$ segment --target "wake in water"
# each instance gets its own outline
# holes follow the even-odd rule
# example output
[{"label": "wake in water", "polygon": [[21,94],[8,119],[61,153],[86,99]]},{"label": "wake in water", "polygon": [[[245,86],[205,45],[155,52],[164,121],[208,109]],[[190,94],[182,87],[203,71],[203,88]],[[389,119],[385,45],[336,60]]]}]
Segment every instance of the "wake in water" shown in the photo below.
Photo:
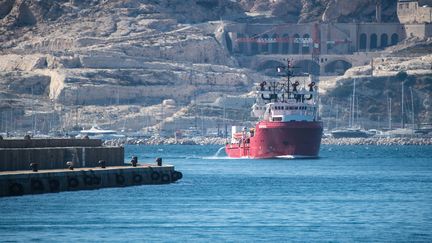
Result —
[{"label": "wake in water", "polygon": [[225,147],[224,146],[220,148],[219,148],[217,152],[212,156],[214,157],[218,157],[219,155]]},{"label": "wake in water", "polygon": [[203,159],[233,159],[229,157],[225,154],[222,156],[221,155],[222,151],[224,151],[225,147],[220,147],[214,155],[212,156],[207,157],[203,157]]}]

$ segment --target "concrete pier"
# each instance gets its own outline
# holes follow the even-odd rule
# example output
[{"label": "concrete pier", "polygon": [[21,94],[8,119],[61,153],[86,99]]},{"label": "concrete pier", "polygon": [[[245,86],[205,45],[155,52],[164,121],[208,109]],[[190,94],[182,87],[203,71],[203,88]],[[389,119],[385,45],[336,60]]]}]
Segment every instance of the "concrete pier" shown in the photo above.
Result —
[{"label": "concrete pier", "polygon": [[118,166],[103,168],[83,168],[71,170],[67,169],[58,170],[44,170],[35,172],[31,171],[16,171],[0,172],[0,197],[11,196],[17,196],[29,194],[36,194],[58,192],[66,191],[87,190],[97,189],[111,187],[120,187],[153,184],[166,184],[174,182],[182,178],[181,172],[175,171],[174,166],[170,165],[159,166],[153,165],[137,165],[136,167],[128,166]]},{"label": "concrete pier", "polygon": [[67,191],[96,189],[110,187],[119,187],[149,184],[165,184],[174,182],[182,178],[182,173],[175,170],[173,165],[162,165],[162,159],[158,158],[155,165],[148,164],[142,165],[138,164],[138,158],[134,156],[131,166],[124,166],[124,147],[110,147],[102,146],[102,141],[97,139],[32,139],[28,137],[24,139],[8,139],[0,140],[0,197]]},{"label": "concrete pier", "polygon": [[6,171],[25,170],[29,169],[30,163],[37,163],[39,169],[62,169],[67,168],[66,163],[69,161],[73,162],[75,168],[88,167],[97,167],[100,160],[104,160],[107,166],[120,166],[124,165],[124,148],[119,146],[115,147],[102,146],[102,141],[98,139],[5,139],[0,141],[0,171]]}]

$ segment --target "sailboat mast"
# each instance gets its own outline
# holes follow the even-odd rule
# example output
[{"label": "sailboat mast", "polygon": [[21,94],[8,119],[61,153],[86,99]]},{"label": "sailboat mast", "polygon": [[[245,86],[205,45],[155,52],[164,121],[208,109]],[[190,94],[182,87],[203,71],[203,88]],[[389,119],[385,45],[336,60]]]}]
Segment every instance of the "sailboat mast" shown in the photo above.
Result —
[{"label": "sailboat mast", "polygon": [[414,108],[413,94],[412,87],[410,87],[411,101],[411,106],[412,114],[411,112],[412,118],[412,127],[414,130],[415,126],[414,124],[415,124]]},{"label": "sailboat mast", "polygon": [[391,105],[391,101],[392,99],[390,98],[392,97],[388,98],[389,103],[388,104],[388,114],[389,128],[391,131],[392,127],[392,121],[391,112],[392,114]]},{"label": "sailboat mast", "polygon": [[338,121],[339,119],[338,114],[339,116],[338,112],[339,108],[338,107],[338,103],[336,103],[336,117],[335,124],[335,128],[338,128]]},{"label": "sailboat mast", "polygon": [[401,127],[404,128],[404,124],[405,126],[404,121],[404,83],[402,80],[402,87],[401,102]]},{"label": "sailboat mast", "polygon": [[357,96],[356,101],[356,107],[357,105],[356,112],[356,120],[355,124],[359,124],[359,100]]},{"label": "sailboat mast", "polygon": [[352,107],[351,111],[352,111],[351,117],[352,115],[351,122],[351,127],[355,126],[354,125],[355,113],[355,100],[356,84],[356,79],[354,79],[353,89],[352,102]]},{"label": "sailboat mast", "polygon": [[350,95],[349,102],[349,127],[352,127],[352,95]]}]

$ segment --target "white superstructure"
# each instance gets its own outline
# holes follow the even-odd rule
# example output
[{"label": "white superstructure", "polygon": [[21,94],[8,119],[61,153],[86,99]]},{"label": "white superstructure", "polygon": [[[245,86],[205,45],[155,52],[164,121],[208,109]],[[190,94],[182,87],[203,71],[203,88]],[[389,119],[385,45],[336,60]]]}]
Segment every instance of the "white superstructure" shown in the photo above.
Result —
[{"label": "white superstructure", "polygon": [[281,121],[285,122],[294,121],[313,121],[317,119],[318,90],[315,82],[310,81],[308,90],[304,86],[298,91],[299,81],[292,83],[288,79],[286,83],[274,82],[264,82],[257,84],[256,101],[252,108],[252,116],[269,121]]}]

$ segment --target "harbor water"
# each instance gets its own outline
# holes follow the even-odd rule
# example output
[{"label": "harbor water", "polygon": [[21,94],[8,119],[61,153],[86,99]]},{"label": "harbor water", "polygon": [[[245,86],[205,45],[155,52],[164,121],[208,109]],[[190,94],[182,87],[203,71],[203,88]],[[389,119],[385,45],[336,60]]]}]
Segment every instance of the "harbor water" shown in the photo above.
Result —
[{"label": "harbor water", "polygon": [[263,160],[229,159],[219,146],[177,145],[125,146],[126,162],[134,155],[138,156],[140,162],[153,162],[156,157],[163,157],[163,164],[172,164],[183,173],[183,179],[173,184],[104,189],[89,191],[79,191],[0,198],[0,231],[1,241],[178,241],[236,241],[372,241],[376,242],[399,241],[432,241],[432,146],[346,146],[322,145],[319,159],[284,160],[280,159]]}]

